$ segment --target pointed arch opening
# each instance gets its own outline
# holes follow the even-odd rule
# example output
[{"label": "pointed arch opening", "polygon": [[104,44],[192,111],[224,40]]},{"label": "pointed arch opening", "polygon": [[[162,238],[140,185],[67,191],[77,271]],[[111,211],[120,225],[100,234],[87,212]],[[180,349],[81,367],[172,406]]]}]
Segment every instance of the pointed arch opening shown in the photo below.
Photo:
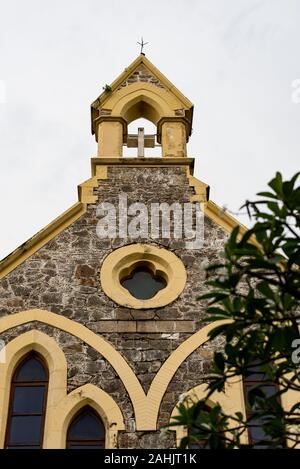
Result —
[{"label": "pointed arch opening", "polygon": [[68,428],[67,432],[66,449],[101,449],[105,448],[105,426],[99,414],[91,406],[85,406],[78,411],[73,418]]},{"label": "pointed arch opening", "polygon": [[170,95],[165,91],[144,83],[137,83],[128,88],[120,90],[108,100],[105,104],[111,111],[111,116],[119,116],[126,120],[129,123],[138,118],[143,117],[151,121],[155,126],[161,118],[167,116],[173,116],[176,105],[170,97]]},{"label": "pointed arch opening", "polygon": [[11,382],[9,406],[5,442],[5,447],[10,449],[27,448],[42,448],[45,420],[49,375],[48,369],[42,357],[34,351],[27,354],[18,364],[13,374]]},{"label": "pointed arch opening", "polygon": [[[123,146],[125,147],[123,157],[135,157],[140,156],[141,148],[140,150],[139,144],[142,143],[142,150],[143,156],[148,157],[162,157],[162,149],[161,144],[158,143],[157,138],[157,128],[148,118],[141,117],[134,120],[128,125],[127,130],[127,139]],[[139,137],[142,139],[139,143]]]},{"label": "pointed arch opening", "polygon": [[[252,449],[265,449],[269,447],[269,444],[272,439],[271,435],[267,434],[264,428],[264,424],[269,423],[273,418],[275,421],[275,417],[272,413],[272,409],[275,403],[279,406],[282,406],[279,385],[271,380],[269,378],[259,360],[255,361],[249,366],[247,375],[243,376],[243,386],[246,414],[248,421],[248,426],[247,430],[248,434],[248,441]],[[261,409],[259,402],[264,403],[264,406],[267,398],[270,403],[270,415],[266,415],[263,411],[263,415],[259,415],[260,407]],[[258,389],[260,389],[261,397],[256,396],[255,403],[251,405],[250,393]],[[282,448],[286,447],[286,441],[283,439],[273,446],[276,448]]]}]

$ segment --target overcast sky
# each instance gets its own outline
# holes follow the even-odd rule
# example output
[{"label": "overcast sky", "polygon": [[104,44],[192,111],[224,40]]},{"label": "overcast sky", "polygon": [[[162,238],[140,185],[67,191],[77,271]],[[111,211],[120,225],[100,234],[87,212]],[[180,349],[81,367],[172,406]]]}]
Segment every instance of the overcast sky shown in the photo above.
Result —
[{"label": "overcast sky", "polygon": [[288,177],[299,169],[300,139],[300,99],[292,99],[300,74],[300,0],[153,0],[149,1],[93,0],[0,0],[0,199],[1,207],[0,258],[5,256],[77,201],[77,185],[90,177],[90,158],[96,155],[96,144],[90,132],[90,104],[102,91],[102,86],[113,81],[139,54],[139,47],[136,43],[142,35],[150,43],[145,49],[147,57],[194,103],[193,135],[188,146],[189,155],[196,158],[195,176],[211,185],[211,199],[235,213],[246,198],[252,198],[256,192],[263,189],[277,169]]}]

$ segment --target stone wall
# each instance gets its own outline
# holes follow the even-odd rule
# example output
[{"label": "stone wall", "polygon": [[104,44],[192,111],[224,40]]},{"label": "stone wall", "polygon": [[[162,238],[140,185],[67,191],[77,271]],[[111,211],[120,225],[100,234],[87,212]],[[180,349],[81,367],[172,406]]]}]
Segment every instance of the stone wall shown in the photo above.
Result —
[{"label": "stone wall", "polygon": [[158,79],[150,73],[144,65],[140,65],[120,86],[118,89],[122,89],[122,88],[138,82],[144,82],[165,89],[165,86],[161,83],[159,79]]},{"label": "stone wall", "polygon": [[[205,238],[203,247],[199,250],[187,250],[183,241],[174,238],[154,240],[148,238],[100,240],[96,234],[96,226],[99,219],[96,215],[96,205],[91,204],[83,216],[0,281],[0,317],[34,308],[44,309],[64,316],[81,323],[110,342],[123,356],[135,372],[143,387],[147,391],[156,373],[167,358],[193,332],[152,332],[146,328],[144,333],[109,331],[103,321],[116,321],[142,323],[146,320],[158,324],[162,321],[192,321],[194,330],[204,327],[201,322],[206,305],[195,298],[205,291],[205,264],[217,261],[227,236],[224,232],[209,219],[205,219]],[[99,278],[102,262],[114,249],[134,242],[149,242],[169,249],[182,259],[187,271],[187,284],[179,298],[163,308],[147,310],[134,310],[119,306],[106,296],[101,289]],[[123,384],[107,361],[92,349],[71,335],[38,323],[32,323],[16,328],[0,336],[7,340],[31,328],[37,328],[54,337],[65,353],[68,361],[68,391],[86,383],[97,384],[115,399],[124,415],[127,430],[119,433],[119,447],[125,448],[148,447],[171,447],[175,444],[174,435],[167,435],[163,432],[135,432],[132,405]],[[188,182],[185,169],[180,167],[131,168],[114,166],[108,169],[108,179],[99,181],[99,186],[95,191],[99,202],[118,203],[120,193],[127,193],[128,204],[139,201],[148,205],[152,202],[188,202],[193,192]],[[204,381],[211,362],[213,347],[205,345],[189,356],[180,367],[170,383],[161,405],[158,423],[158,429],[167,424],[171,413],[181,394]]]}]

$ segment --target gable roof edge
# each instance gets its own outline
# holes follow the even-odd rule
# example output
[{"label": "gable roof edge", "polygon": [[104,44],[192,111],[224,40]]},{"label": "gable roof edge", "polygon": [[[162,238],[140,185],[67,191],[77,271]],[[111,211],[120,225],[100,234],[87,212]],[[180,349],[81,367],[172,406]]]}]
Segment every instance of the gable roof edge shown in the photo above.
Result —
[{"label": "gable roof edge", "polygon": [[26,260],[64,230],[67,228],[85,213],[87,205],[81,202],[77,202],[66,211],[59,216],[21,245],[3,259],[0,262],[0,280],[12,271]]}]

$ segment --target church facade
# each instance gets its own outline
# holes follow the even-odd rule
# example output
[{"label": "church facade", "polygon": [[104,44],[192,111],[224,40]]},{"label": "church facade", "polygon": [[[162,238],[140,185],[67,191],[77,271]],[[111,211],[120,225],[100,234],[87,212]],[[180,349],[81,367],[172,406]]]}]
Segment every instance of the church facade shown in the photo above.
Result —
[{"label": "church facade", "polygon": [[[91,106],[92,130],[98,144],[98,155],[91,160],[92,178],[78,186],[78,202],[67,211],[0,262],[0,338],[2,346],[0,361],[0,447],[79,448],[174,448],[185,432],[182,427],[167,433],[164,428],[176,413],[176,405],[186,395],[202,398],[215,347],[220,345],[208,342],[209,327],[203,324],[206,303],[197,301],[197,297],[205,292],[205,266],[218,260],[229,233],[237,222],[209,199],[209,186],[193,176],[194,159],[187,156],[187,142],[192,134],[193,105],[142,53],[100,96]],[[214,397],[228,411],[245,411],[243,385],[241,381],[231,385],[226,393]],[[128,125],[142,116],[156,125],[156,136],[145,135],[141,128],[135,136],[128,133]],[[161,145],[161,157],[144,157],[145,148]],[[125,146],[137,147],[138,157],[126,157],[123,153]],[[155,224],[163,211],[159,224]]]}]

